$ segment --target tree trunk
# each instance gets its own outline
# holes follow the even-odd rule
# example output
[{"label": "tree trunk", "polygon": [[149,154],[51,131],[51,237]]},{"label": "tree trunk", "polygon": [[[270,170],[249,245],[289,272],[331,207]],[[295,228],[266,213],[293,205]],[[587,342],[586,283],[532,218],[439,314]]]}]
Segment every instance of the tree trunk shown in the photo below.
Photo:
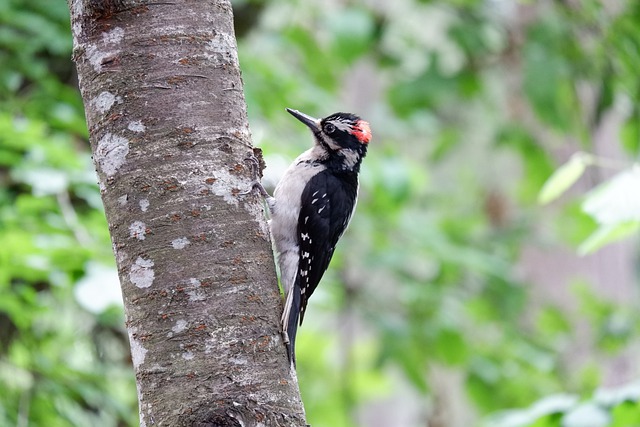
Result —
[{"label": "tree trunk", "polygon": [[245,160],[252,152],[229,1],[225,0],[175,0],[168,2],[132,0],[69,0],[74,41],[74,54],[89,129],[91,145],[121,281],[134,368],[137,381],[141,426],[306,426],[295,373],[291,373],[278,327],[281,304],[263,205],[257,193],[245,196],[239,193],[251,188],[252,164]]}]

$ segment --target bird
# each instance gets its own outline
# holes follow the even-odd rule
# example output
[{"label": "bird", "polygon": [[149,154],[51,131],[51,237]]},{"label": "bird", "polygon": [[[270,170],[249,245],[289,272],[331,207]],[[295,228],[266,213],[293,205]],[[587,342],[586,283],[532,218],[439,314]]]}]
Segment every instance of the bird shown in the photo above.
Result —
[{"label": "bird", "polygon": [[372,135],[369,123],[355,114],[340,112],[318,119],[288,107],[287,111],[310,129],[314,139],[314,145],[297,157],[284,173],[271,196],[259,185],[260,190],[266,200],[271,218],[269,224],[280,272],[280,279],[285,295],[285,303],[281,319],[283,336],[291,366],[295,368],[295,342],[298,325],[302,325],[308,301],[321,280],[330,263],[337,244],[349,224],[356,206],[359,188],[358,175]]}]

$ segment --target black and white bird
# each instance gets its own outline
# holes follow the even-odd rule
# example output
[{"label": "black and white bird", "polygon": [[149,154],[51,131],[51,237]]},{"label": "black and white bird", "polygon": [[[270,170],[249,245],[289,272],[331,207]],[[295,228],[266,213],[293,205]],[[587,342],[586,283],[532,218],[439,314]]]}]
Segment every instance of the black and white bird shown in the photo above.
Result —
[{"label": "black and white bird", "polygon": [[286,110],[311,129],[314,137],[314,146],[300,155],[287,169],[275,189],[273,197],[269,197],[263,189],[271,215],[270,227],[281,275],[281,281],[286,297],[282,320],[283,333],[291,364],[295,364],[295,341],[298,324],[302,324],[307,303],[328,267],[338,241],[348,226],[356,205],[359,185],[358,175],[362,161],[366,154],[371,135],[369,123],[351,113],[336,113],[322,119],[317,119],[292,109]]}]

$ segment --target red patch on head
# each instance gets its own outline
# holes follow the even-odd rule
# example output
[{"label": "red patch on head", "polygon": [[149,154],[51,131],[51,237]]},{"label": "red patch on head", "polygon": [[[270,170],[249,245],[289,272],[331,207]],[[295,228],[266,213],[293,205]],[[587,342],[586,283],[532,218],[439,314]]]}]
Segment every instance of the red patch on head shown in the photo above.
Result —
[{"label": "red patch on head", "polygon": [[358,120],[355,125],[351,133],[363,144],[368,144],[372,136],[370,127],[369,123],[363,120]]}]

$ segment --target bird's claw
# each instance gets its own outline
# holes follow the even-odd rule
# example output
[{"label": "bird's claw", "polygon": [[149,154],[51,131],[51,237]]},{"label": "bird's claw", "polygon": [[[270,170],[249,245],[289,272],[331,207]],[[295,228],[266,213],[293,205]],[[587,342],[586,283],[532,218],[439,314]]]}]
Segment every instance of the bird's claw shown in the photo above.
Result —
[{"label": "bird's claw", "polygon": [[255,189],[258,189],[259,193],[265,198],[271,197],[270,196],[262,184],[258,181],[254,181],[252,184],[250,189],[246,191],[238,193],[239,195],[244,196],[251,194]]},{"label": "bird's claw", "polygon": [[239,195],[244,196],[251,194],[256,188],[265,199],[266,198],[270,197],[268,193],[261,183],[260,180],[261,175],[261,171],[263,168],[263,161],[261,161],[261,151],[257,154],[260,156],[260,160],[255,154],[255,151],[260,149],[254,149],[254,153],[246,157],[244,161],[250,164],[252,173],[253,182],[249,190],[239,193]]}]

